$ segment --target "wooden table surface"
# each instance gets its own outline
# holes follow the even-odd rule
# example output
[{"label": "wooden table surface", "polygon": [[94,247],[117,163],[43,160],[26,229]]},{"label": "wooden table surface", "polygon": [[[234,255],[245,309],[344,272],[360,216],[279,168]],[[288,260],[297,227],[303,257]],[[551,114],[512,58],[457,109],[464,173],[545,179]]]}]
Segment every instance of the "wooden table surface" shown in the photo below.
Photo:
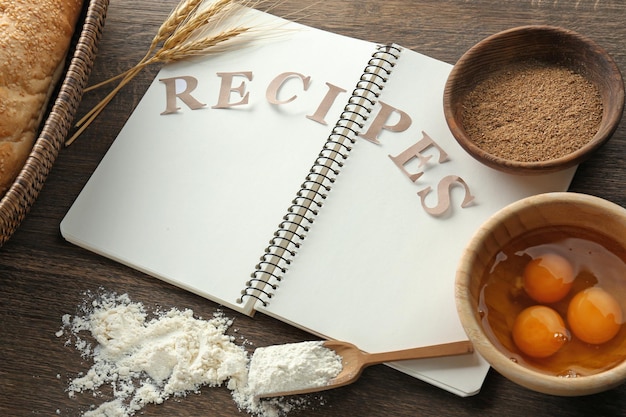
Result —
[{"label": "wooden table surface", "polygon": [[[157,68],[148,68],[118,95],[100,117],[75,144],[62,150],[35,205],[17,232],[0,250],[0,416],[74,416],[102,400],[86,394],[70,399],[66,391],[68,380],[91,365],[55,334],[60,328],[62,315],[74,313],[85,298],[85,292],[103,289],[129,295],[149,308],[156,306],[190,308],[199,316],[208,317],[219,307],[215,304],[67,243],[60,236],[59,223],[112,142],[156,73]],[[578,31],[592,38],[609,51],[622,69],[626,69],[626,3],[621,0],[358,0],[319,1],[303,12],[309,1],[295,0],[278,5],[273,13],[290,17],[311,26],[375,42],[393,42],[453,64],[467,48],[488,35],[510,27],[529,24],[558,25]],[[323,402],[289,414],[295,416],[523,416],[609,416],[626,415],[626,386],[593,396],[574,398],[557,398],[529,391],[510,382],[491,370],[481,392],[471,398],[461,398],[381,365],[367,369],[356,384],[323,394]],[[155,31],[175,4],[177,0],[111,0],[104,32],[90,82],[103,80],[128,68],[142,57]],[[626,122],[622,124],[607,145],[580,167],[570,190],[599,196],[626,207]],[[211,388],[190,396],[144,407],[141,416],[232,416],[241,415],[226,388]],[[238,333],[257,346],[313,339],[311,335],[260,314],[252,319],[227,310],[227,315],[234,317]],[[105,90],[85,94],[78,114],[83,114],[101,98]]]}]

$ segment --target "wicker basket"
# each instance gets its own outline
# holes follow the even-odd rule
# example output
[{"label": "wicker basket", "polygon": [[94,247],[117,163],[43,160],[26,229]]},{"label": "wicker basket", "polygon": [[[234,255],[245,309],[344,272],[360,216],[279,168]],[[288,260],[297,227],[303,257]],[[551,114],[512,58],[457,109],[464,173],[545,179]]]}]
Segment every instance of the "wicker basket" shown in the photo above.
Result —
[{"label": "wicker basket", "polygon": [[0,247],[14,234],[36,199],[69,132],[96,56],[97,46],[101,36],[109,0],[90,0],[85,2],[83,14],[78,24],[71,51],[71,56],[63,79],[39,135],[25,164],[12,185],[0,201]]}]

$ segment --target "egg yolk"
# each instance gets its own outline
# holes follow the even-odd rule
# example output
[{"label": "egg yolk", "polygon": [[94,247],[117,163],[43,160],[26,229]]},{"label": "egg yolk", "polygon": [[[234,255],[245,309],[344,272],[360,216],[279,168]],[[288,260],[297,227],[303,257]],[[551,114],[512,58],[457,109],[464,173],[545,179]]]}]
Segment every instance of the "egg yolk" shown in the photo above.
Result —
[{"label": "egg yolk", "polygon": [[623,318],[620,306],[616,299],[610,294],[601,288],[597,287],[591,287],[577,294],[570,302],[567,313],[567,319],[570,327],[574,335],[582,341],[592,344],[602,344],[612,339],[620,330]]},{"label": "egg yolk", "polygon": [[538,358],[543,358],[551,356],[559,350],[569,339],[569,334],[561,317],[556,311],[549,307],[540,305],[536,305],[525,309],[518,315],[514,323],[512,334],[515,345],[525,354],[531,357]]},{"label": "egg yolk", "polygon": [[541,303],[553,303],[558,301],[565,297],[571,289],[574,278],[574,271],[572,266],[569,261],[559,255],[551,253],[547,253],[530,261],[526,266],[523,273],[523,283],[526,293],[534,300]]}]

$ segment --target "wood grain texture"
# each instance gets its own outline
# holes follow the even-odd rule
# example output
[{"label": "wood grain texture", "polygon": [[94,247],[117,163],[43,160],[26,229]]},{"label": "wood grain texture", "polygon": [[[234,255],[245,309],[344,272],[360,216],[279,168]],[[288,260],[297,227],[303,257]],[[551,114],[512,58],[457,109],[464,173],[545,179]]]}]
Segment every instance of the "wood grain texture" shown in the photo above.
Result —
[{"label": "wood grain texture", "polygon": [[[76,416],[95,401],[89,394],[70,399],[65,391],[68,380],[89,367],[89,363],[54,334],[60,327],[62,314],[72,314],[83,301],[85,291],[109,290],[128,294],[151,310],[153,306],[191,308],[199,316],[208,317],[219,307],[215,304],[64,242],[59,233],[59,223],[145,91],[158,69],[150,68],[129,84],[76,143],[62,150],[36,203],[18,231],[0,251],[0,416],[36,416]],[[622,70],[626,69],[626,4],[620,0],[581,0],[575,1],[501,0],[497,2],[485,0],[345,0],[319,1],[305,11],[308,1],[296,0],[280,4],[273,12],[322,29],[381,43],[393,42],[453,64],[471,46],[486,36],[511,27],[530,24],[549,24],[573,29],[592,38],[609,52]],[[355,384],[323,394],[323,405],[313,397],[312,406],[292,416],[528,416],[618,416],[626,410],[626,386],[597,395],[577,398],[557,398],[529,391],[510,382],[495,372],[490,372],[481,393],[471,398],[460,398],[381,365],[368,368]],[[92,85],[132,66],[142,57],[157,28],[175,4],[176,0],[111,0],[99,53],[91,77]],[[570,190],[600,196],[626,207],[626,124],[623,120],[612,139],[578,170]],[[216,388],[145,408],[141,416],[236,416],[245,414],[238,411],[226,388]],[[251,319],[229,311],[238,335],[254,346],[311,340],[313,336],[260,314]],[[105,89],[85,94],[78,116],[87,112],[106,93]]]}]

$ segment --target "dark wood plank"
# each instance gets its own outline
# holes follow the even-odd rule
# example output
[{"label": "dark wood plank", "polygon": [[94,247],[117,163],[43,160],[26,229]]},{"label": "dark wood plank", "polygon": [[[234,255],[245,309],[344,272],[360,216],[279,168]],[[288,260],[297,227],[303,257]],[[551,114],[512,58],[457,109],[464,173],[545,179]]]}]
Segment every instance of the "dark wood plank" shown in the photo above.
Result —
[{"label": "dark wood plank", "polygon": [[[64,242],[59,233],[59,223],[145,91],[159,68],[149,68],[132,81],[75,144],[62,151],[36,204],[16,234],[0,251],[0,414],[7,416],[50,416],[54,415],[75,416],[95,401],[86,394],[71,400],[65,391],[68,379],[89,368],[89,363],[54,335],[60,327],[62,314],[73,314],[87,291],[97,292],[101,289],[129,294],[147,306],[190,308],[199,316],[208,317],[220,306]],[[310,2],[296,0],[279,4],[273,12],[307,24],[346,35],[378,42],[393,42],[451,63],[455,62],[467,48],[488,35],[513,26],[542,23],[567,27],[591,37],[611,53],[622,69],[626,68],[626,4],[620,0],[502,0],[495,2],[484,0],[400,0],[320,1],[303,11]],[[293,412],[293,416],[367,416],[382,415],[405,416],[500,416],[504,415],[567,416],[621,416],[626,408],[626,387],[583,398],[556,398],[528,391],[491,371],[481,393],[471,398],[460,398],[383,366],[368,368],[356,384],[323,394],[323,404],[316,398],[305,410]],[[158,26],[175,4],[175,0],[158,1],[140,0],[129,1],[111,0],[105,31],[91,79],[93,84],[128,68],[141,58]],[[622,123],[610,142],[579,169],[570,190],[596,195],[626,206],[626,124]],[[142,416],[229,416],[240,415],[226,388],[216,388],[144,408]],[[227,311],[234,318],[237,334],[257,346],[313,339],[311,335],[260,314],[251,318]],[[85,94],[79,113],[83,114],[105,94],[106,89]]]}]

